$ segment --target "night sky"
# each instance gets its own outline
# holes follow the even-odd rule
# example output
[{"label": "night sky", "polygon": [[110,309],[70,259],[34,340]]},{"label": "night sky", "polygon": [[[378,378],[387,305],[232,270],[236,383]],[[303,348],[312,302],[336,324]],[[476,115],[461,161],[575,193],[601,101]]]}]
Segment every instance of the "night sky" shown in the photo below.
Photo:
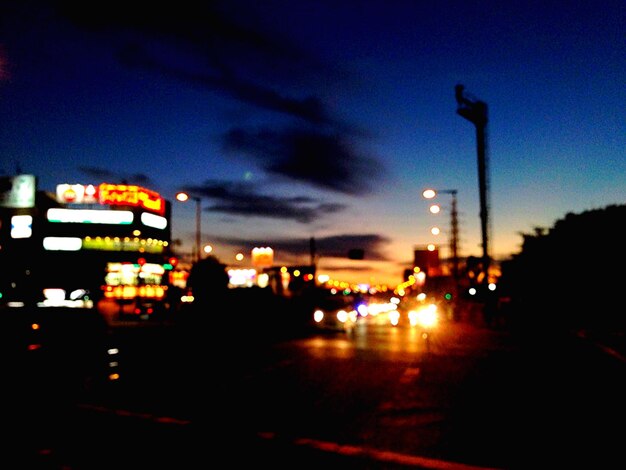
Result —
[{"label": "night sky", "polygon": [[[231,1],[148,3],[142,8],[131,2],[49,2],[0,2],[0,175],[25,173],[37,175],[39,189],[52,191],[58,183],[129,183],[151,188],[173,202],[173,237],[182,240],[181,250],[189,252],[194,242],[195,205],[175,202],[174,193],[183,189],[202,199],[202,242],[212,244],[220,261],[235,265],[234,253],[258,246],[272,246],[277,263],[309,263],[309,238],[316,237],[320,272],[351,282],[400,282],[403,270],[411,265],[414,248],[434,241],[447,256],[450,196],[441,193],[442,214],[432,215],[420,193],[427,187],[458,190],[460,256],[481,256],[478,179],[475,127],[456,113],[455,85],[464,84],[469,97],[488,103],[488,161],[491,255],[501,260],[520,250],[522,236],[538,227],[549,227],[566,215],[626,202],[626,4],[622,1],[373,1]],[[364,261],[347,260],[350,248],[364,248]],[[445,231],[436,238],[428,230],[436,223]]]}]

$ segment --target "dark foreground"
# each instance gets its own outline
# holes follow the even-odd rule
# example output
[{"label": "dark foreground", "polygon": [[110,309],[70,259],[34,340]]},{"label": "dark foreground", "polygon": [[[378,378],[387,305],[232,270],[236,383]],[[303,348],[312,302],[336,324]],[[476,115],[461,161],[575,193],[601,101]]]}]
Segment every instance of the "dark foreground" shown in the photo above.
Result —
[{"label": "dark foreground", "polygon": [[[308,357],[310,334],[302,331],[292,341],[284,335],[260,342],[259,330],[225,329],[204,322],[179,325],[117,325],[113,335],[126,352],[126,379],[74,396],[52,378],[28,388],[10,386],[4,402],[6,413],[3,464],[12,468],[82,470],[120,468],[234,468],[251,465],[278,468],[319,468],[323,466],[362,469],[427,468],[625,468],[626,462],[623,441],[626,404],[625,366],[622,357],[580,335],[551,333],[530,329],[510,331],[490,329],[479,323],[449,323],[448,332],[428,355],[389,354],[384,350],[381,330],[370,330],[380,340],[356,349],[358,360],[340,357]],[[358,371],[367,362],[370,373],[358,373],[346,381],[346,371]],[[423,377],[404,381],[407,371],[419,369]],[[292,391],[288,401],[276,397],[285,389]],[[393,391],[394,409],[382,405],[389,402],[388,392]],[[368,389],[380,394],[372,396],[358,391]],[[335,343],[323,343],[322,352]]]}]

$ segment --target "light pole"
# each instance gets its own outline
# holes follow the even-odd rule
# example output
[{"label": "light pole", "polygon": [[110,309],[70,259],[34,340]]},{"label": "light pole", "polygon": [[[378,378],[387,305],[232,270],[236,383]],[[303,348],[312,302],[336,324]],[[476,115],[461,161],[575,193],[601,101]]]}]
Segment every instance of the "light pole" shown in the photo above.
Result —
[{"label": "light pole", "polygon": [[488,120],[488,108],[485,102],[468,97],[464,90],[464,86],[460,84],[455,86],[455,95],[457,103],[457,114],[474,124],[476,132],[476,139],[479,183],[480,201],[480,214],[482,237],[482,261],[483,283],[486,287],[489,283],[489,273],[490,261],[488,239],[489,226],[488,205],[488,165],[486,148],[487,144],[486,139],[486,131]]},{"label": "light pole", "polygon": [[176,194],[176,199],[181,202],[186,202],[190,199],[194,200],[196,204],[196,226],[194,258],[197,263],[201,258],[201,199],[198,197],[194,197],[190,196],[185,192],[180,192]]},{"label": "light pole", "polygon": [[452,264],[452,271],[456,289],[458,293],[459,283],[459,267],[458,244],[458,223],[457,200],[457,189],[445,189],[441,190],[425,189],[422,194],[425,199],[433,199],[438,193],[445,194],[449,194],[452,196],[451,209],[451,219],[450,244]]}]

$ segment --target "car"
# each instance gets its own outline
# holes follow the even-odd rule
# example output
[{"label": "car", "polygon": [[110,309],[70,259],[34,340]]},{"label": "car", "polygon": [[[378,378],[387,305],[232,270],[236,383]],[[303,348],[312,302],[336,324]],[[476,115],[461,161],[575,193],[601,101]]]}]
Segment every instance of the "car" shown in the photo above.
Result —
[{"label": "car", "polygon": [[353,299],[347,296],[337,295],[332,295],[318,300],[313,310],[313,323],[315,328],[322,330],[348,332],[352,330],[356,324],[358,317],[358,313],[354,305]]}]

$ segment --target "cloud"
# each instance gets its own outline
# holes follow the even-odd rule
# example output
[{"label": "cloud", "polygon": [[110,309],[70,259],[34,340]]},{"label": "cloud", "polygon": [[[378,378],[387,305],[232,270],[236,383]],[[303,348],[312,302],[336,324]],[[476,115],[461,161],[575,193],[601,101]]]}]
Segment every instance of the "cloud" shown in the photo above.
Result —
[{"label": "cloud", "polygon": [[313,76],[324,76],[326,86],[331,82],[332,68],[324,65],[310,54],[298,48],[289,39],[255,25],[255,19],[248,4],[235,11],[227,2],[214,1],[163,9],[151,5],[149,9],[126,4],[116,6],[123,9],[123,14],[116,10],[115,1],[103,9],[83,8],[73,2],[59,2],[61,14],[83,29],[95,33],[105,32],[118,53],[121,62],[129,66],[147,68],[165,76],[228,95],[239,101],[319,125],[345,126],[330,116],[320,98],[310,91],[297,96],[289,96],[277,90],[284,90],[286,84],[306,85],[307,80],[314,84]]},{"label": "cloud", "polygon": [[320,188],[351,195],[363,195],[374,191],[376,182],[378,182],[385,171],[382,165],[372,158],[359,154],[354,145],[350,144],[345,137],[335,133],[329,133],[322,131],[290,128],[280,131],[266,129],[254,131],[237,128],[229,131],[223,138],[223,150],[233,153],[238,152],[246,154],[256,160],[267,173],[279,175]]},{"label": "cloud", "polygon": [[[255,5],[235,0],[212,0],[201,2],[185,2],[165,5],[161,8],[156,4],[131,3],[110,1],[98,8],[85,4],[62,0],[55,3],[58,13],[82,29],[96,34],[103,33],[110,37],[118,38],[117,45],[130,41],[143,43],[149,50],[157,52],[160,60],[171,61],[176,54],[171,53],[176,49],[179,58],[195,55],[195,59],[201,58],[203,64],[225,76],[255,71],[257,77],[269,76],[273,78],[278,72],[281,76],[298,74],[302,76],[315,69],[319,70],[321,65],[309,52],[305,52],[286,37],[261,27],[254,11]],[[262,9],[267,12],[267,6],[263,4]],[[266,72],[262,75],[257,74],[262,70]]]},{"label": "cloud", "polygon": [[383,245],[388,243],[389,239],[384,236],[376,234],[346,234],[324,237],[316,240],[317,251],[321,256],[330,257],[346,257],[348,252],[353,249],[362,249],[364,252],[364,259],[382,261],[386,261],[387,257],[381,251]]},{"label": "cloud", "polygon": [[[289,38],[262,26],[253,12],[257,6],[218,0],[206,2],[183,4],[164,8],[152,4],[148,10],[140,5],[110,2],[96,9],[67,1],[59,1],[57,11],[83,30],[105,38],[123,63],[231,98],[233,102],[263,111],[270,111],[288,122],[289,129],[270,129],[265,113],[255,117],[261,120],[261,130],[253,131],[237,128],[227,131],[222,137],[222,145],[233,154],[253,157],[265,172],[285,177],[294,182],[349,195],[362,195],[372,193],[384,174],[382,163],[364,153],[358,140],[372,135],[368,131],[337,117],[321,94],[332,96],[332,88],[351,76],[331,65],[326,64],[309,51],[305,51]],[[256,195],[246,203],[231,198],[213,206],[211,210],[235,214],[250,214],[297,220],[306,224],[334,207],[327,206],[298,206],[292,201]]]},{"label": "cloud", "polygon": [[306,122],[318,125],[331,125],[348,129],[351,127],[333,119],[327,112],[320,98],[310,94],[302,98],[296,98],[284,95],[269,87],[249,81],[230,73],[226,74],[213,70],[200,72],[178,68],[151,57],[140,45],[130,45],[120,52],[121,61],[128,65],[139,66],[157,71],[162,75],[179,80],[214,91],[221,92],[241,102],[281,114],[301,119]]},{"label": "cloud", "polygon": [[[387,261],[388,259],[382,251],[384,246],[390,242],[387,237],[377,234],[344,234],[338,235],[314,238],[315,250],[318,257],[327,258],[347,258],[349,250],[357,248],[364,250],[364,259],[371,261]],[[242,239],[235,237],[211,237],[215,240],[225,245],[234,247],[245,251],[249,251],[258,246],[266,246],[270,245],[273,250],[282,257],[299,257],[311,255],[311,238],[299,238],[277,239],[273,237],[271,241],[260,239],[256,240]]]},{"label": "cloud", "polygon": [[223,181],[207,181],[203,186],[188,186],[183,189],[197,197],[217,201],[203,210],[213,212],[219,212],[238,216],[261,217],[291,220],[306,224],[313,222],[327,214],[339,212],[346,208],[344,204],[322,202],[307,196],[278,197],[265,195],[258,192],[251,182],[238,183]]}]

